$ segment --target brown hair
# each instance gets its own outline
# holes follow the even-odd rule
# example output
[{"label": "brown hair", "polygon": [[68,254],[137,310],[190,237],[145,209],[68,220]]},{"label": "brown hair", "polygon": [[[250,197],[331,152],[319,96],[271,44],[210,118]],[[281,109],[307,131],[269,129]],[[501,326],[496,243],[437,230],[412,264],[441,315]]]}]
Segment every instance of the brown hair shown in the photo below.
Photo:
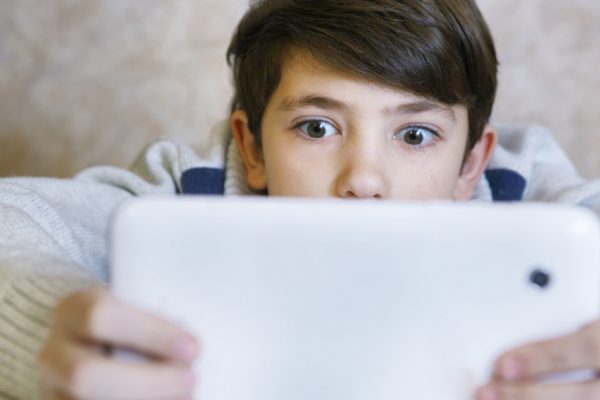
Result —
[{"label": "brown hair", "polygon": [[283,64],[290,49],[297,48],[309,51],[318,61],[334,69],[390,87],[399,89],[449,105],[461,104],[467,107],[469,119],[468,151],[480,139],[483,129],[491,114],[497,85],[497,60],[493,40],[484,19],[473,0],[259,0],[254,3],[238,25],[227,52],[227,61],[232,68],[235,89],[232,110],[241,109],[247,111],[250,130],[256,135],[259,145],[264,111],[281,78]]}]

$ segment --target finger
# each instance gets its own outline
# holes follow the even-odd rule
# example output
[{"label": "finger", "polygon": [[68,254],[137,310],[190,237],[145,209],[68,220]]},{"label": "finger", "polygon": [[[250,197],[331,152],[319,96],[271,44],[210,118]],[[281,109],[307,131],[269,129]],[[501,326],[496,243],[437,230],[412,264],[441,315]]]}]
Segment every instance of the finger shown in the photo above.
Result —
[{"label": "finger", "polygon": [[199,346],[195,338],[181,327],[167,320],[119,301],[109,292],[103,289],[83,292],[71,297],[57,308],[56,319],[58,325],[62,325],[66,334],[82,340],[132,349],[152,356],[181,361],[189,363],[198,356]]},{"label": "finger", "polygon": [[181,398],[190,397],[195,383],[195,376],[190,370],[182,366],[161,362],[129,363],[105,357],[87,348],[71,345],[67,342],[57,342],[40,360],[42,377],[45,386],[50,388],[49,392],[56,398],[99,399],[130,399],[134,398],[147,399]]},{"label": "finger", "polygon": [[190,370],[165,363],[127,363],[105,359],[94,359],[80,365],[70,373],[63,389],[73,394],[76,398],[87,399],[97,399],[97,398],[118,400],[123,399],[158,399],[188,397],[191,393],[195,384],[195,376]]},{"label": "finger", "polygon": [[510,351],[499,357],[495,365],[494,376],[500,380],[513,381],[535,377],[542,374],[581,369],[597,369],[600,365],[600,327],[596,322],[576,332],[559,338],[538,342],[522,346]]},{"label": "finger", "polygon": [[475,396],[476,400],[575,400],[596,399],[600,398],[600,381],[587,381],[589,382],[556,385],[552,384],[536,384],[532,383],[516,384],[490,384],[478,390]]}]

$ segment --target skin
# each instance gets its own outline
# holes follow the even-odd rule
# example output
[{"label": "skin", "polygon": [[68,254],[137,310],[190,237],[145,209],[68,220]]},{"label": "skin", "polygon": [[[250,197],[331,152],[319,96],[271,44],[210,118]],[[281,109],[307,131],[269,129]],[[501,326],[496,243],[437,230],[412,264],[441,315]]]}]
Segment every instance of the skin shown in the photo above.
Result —
[{"label": "skin", "polygon": [[[242,109],[231,114],[231,128],[247,172],[247,182],[254,190],[267,190],[271,196],[334,197],[352,199],[441,199],[466,200],[471,198],[495,147],[497,135],[491,126],[486,126],[479,143],[464,157],[468,129],[466,108],[459,105],[450,107],[404,92],[384,87],[328,69],[303,52],[295,51],[284,64],[281,82],[266,107],[262,127],[262,149],[256,145],[255,135],[248,128],[246,113]],[[195,384],[191,366],[199,355],[200,343],[181,327],[160,317],[122,303],[105,289],[97,288],[69,296],[56,307],[51,333],[39,356],[39,367],[46,399],[190,399]],[[597,382],[551,386],[538,385],[533,378],[539,373],[600,366],[600,326],[597,322],[571,335],[514,349],[498,358],[494,379],[477,392],[477,398],[484,400],[511,399],[571,399],[600,398],[600,388]],[[112,357],[102,350],[107,346],[132,350],[147,356],[144,361],[133,363]]]},{"label": "skin", "polygon": [[[199,347],[196,339],[179,326],[158,316],[153,315],[120,302],[105,288],[96,288],[66,297],[55,310],[51,332],[47,341],[38,356],[38,364],[45,399],[191,399],[195,382],[190,365],[198,355]],[[134,350],[149,357],[145,362],[132,363],[110,357],[102,348],[109,345],[118,348]]]},{"label": "skin", "polygon": [[422,200],[431,199],[448,199],[463,200],[471,198],[492,153],[496,140],[496,132],[488,125],[481,139],[469,154],[463,167],[468,127],[467,109],[461,105],[448,106],[405,92],[395,90],[333,71],[320,64],[304,52],[295,51],[284,65],[280,83],[266,107],[262,127],[262,148],[257,147],[254,134],[249,130],[247,115],[243,110],[235,111],[231,118],[231,127],[247,171],[249,185],[256,190],[267,190],[274,196],[361,198]]},{"label": "skin", "polygon": [[598,370],[600,366],[600,321],[597,320],[572,333],[558,338],[527,344],[514,349],[500,356],[495,363],[494,375],[491,381],[477,391],[476,398],[480,400],[539,400],[596,399],[600,398],[600,384],[597,373],[584,382],[569,382],[550,384],[544,384],[540,381],[544,374],[565,372],[585,369]]}]

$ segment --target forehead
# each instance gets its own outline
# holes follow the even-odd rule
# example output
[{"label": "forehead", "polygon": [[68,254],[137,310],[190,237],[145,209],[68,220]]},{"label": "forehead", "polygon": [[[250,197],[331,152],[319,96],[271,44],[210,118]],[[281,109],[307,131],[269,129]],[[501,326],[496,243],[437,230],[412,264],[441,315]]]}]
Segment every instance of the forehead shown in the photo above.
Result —
[{"label": "forehead", "polygon": [[283,60],[281,72],[280,87],[291,90],[308,85],[317,85],[324,89],[331,87],[339,87],[340,84],[349,84],[368,87],[372,89],[384,92],[401,92],[396,89],[374,82],[368,80],[361,76],[337,69],[332,68],[315,57],[310,52],[300,49],[292,49]]},{"label": "forehead", "polygon": [[320,108],[337,109],[347,109],[351,111],[367,110],[371,109],[384,114],[392,114],[400,108],[411,113],[434,112],[441,114],[452,120],[466,118],[466,108],[462,106],[450,106],[439,101],[414,94],[410,92],[371,81],[357,75],[334,69],[323,63],[306,51],[295,49],[290,52],[283,62],[280,83],[269,102],[281,111],[288,111],[305,106],[315,106]]}]

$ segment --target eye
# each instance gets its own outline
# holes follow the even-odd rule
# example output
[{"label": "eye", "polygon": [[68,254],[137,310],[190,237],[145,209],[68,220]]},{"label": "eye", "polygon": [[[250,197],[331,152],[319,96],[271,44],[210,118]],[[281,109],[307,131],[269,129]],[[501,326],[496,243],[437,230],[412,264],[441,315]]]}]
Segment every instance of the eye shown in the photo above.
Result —
[{"label": "eye", "polygon": [[313,138],[318,139],[334,135],[337,133],[337,129],[330,123],[326,121],[322,120],[308,120],[310,121],[305,121],[297,125],[297,128],[306,136]]},{"label": "eye", "polygon": [[430,143],[438,136],[436,132],[428,128],[416,126],[412,126],[403,129],[394,135],[394,138],[402,140],[406,143],[411,146],[420,147],[428,145]]}]

